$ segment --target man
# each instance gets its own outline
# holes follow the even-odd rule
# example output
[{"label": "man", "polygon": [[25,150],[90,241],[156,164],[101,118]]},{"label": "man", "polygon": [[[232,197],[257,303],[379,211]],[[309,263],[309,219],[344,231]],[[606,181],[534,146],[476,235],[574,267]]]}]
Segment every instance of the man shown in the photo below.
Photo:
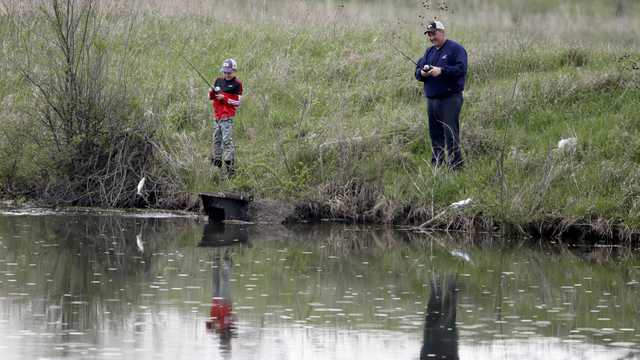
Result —
[{"label": "man", "polygon": [[463,165],[459,135],[459,117],[463,102],[463,93],[467,68],[467,52],[460,44],[446,38],[444,25],[439,21],[429,23],[424,34],[433,45],[427,49],[424,55],[417,63],[415,74],[416,79],[424,83],[424,93],[427,99],[428,123],[432,149],[432,165],[442,165],[445,159],[445,147],[449,165],[453,169],[460,169]]},{"label": "man", "polygon": [[240,106],[243,90],[242,82],[236,78],[237,64],[234,59],[226,59],[223,63],[221,70],[223,76],[216,79],[213,85],[209,90],[208,96],[212,103],[215,121],[213,136],[213,142],[212,159],[213,165],[220,168],[224,165],[225,170],[227,177],[232,177],[235,172],[235,148],[232,137],[233,123],[237,108]]},{"label": "man", "polygon": [[455,275],[450,275],[436,274],[431,281],[431,291],[425,315],[425,323],[423,335],[423,344],[420,354],[420,360],[435,359],[459,360],[458,347],[458,333],[456,325],[457,303],[457,285]]}]

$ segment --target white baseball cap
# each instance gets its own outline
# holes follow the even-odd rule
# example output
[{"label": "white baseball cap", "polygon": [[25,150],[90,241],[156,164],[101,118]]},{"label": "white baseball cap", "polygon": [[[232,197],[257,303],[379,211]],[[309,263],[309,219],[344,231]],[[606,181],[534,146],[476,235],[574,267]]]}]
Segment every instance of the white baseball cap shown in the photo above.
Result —
[{"label": "white baseball cap", "polygon": [[237,70],[237,62],[233,59],[225,59],[221,68],[221,71],[227,73],[233,72]]},{"label": "white baseball cap", "polygon": [[430,32],[434,32],[437,30],[445,30],[444,24],[442,22],[435,20],[427,24],[426,31],[423,33],[426,34]]}]

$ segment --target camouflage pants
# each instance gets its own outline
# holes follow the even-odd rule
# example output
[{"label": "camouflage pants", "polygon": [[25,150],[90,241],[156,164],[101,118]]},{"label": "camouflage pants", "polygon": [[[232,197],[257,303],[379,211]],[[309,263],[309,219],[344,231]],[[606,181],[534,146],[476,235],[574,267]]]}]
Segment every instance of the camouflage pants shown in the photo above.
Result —
[{"label": "camouflage pants", "polygon": [[232,137],[233,123],[233,118],[220,121],[216,121],[214,125],[213,138],[213,145],[212,156],[213,160],[223,161],[229,163],[233,163],[235,156],[235,148]]}]

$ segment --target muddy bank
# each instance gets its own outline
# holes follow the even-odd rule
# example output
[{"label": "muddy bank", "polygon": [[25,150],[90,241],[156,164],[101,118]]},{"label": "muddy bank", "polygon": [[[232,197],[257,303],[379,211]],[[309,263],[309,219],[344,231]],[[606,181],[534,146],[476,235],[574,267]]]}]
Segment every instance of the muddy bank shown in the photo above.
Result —
[{"label": "muddy bank", "polygon": [[[250,222],[260,224],[286,224],[332,222],[371,224],[382,224],[400,227],[406,230],[424,232],[452,232],[463,233],[470,238],[493,236],[516,238],[528,238],[534,241],[542,240],[577,245],[611,244],[632,247],[640,246],[640,231],[629,227],[619,221],[597,217],[574,219],[551,217],[522,224],[500,222],[482,214],[454,213],[438,214],[436,218],[423,208],[408,205],[396,211],[393,217],[385,217],[373,210],[365,211],[360,214],[335,211],[331,204],[312,201],[294,203],[271,199],[257,199],[250,203],[248,211]],[[195,218],[199,221],[208,221],[197,195],[193,195],[182,205],[189,205],[181,208],[157,209],[138,208],[134,209],[108,209],[53,206],[49,204],[11,200],[0,200],[0,211],[9,211],[16,215],[40,215],[58,211],[103,214],[125,215],[145,217],[184,216]]]},{"label": "muddy bank", "polygon": [[379,224],[383,223],[402,227],[406,229],[418,231],[434,231],[463,232],[472,237],[478,235],[484,236],[489,235],[519,238],[525,237],[535,240],[543,240],[578,245],[614,244],[632,247],[640,246],[640,230],[630,228],[620,221],[607,219],[595,216],[590,218],[575,219],[556,217],[551,217],[523,224],[497,221],[480,213],[472,214],[452,213],[437,213],[434,218],[423,208],[408,205],[403,208],[389,221],[383,221],[376,213],[371,211],[355,216],[335,213],[329,204],[324,204],[317,202],[306,202],[295,205],[292,213],[283,221],[291,223],[304,222],[336,221]]}]

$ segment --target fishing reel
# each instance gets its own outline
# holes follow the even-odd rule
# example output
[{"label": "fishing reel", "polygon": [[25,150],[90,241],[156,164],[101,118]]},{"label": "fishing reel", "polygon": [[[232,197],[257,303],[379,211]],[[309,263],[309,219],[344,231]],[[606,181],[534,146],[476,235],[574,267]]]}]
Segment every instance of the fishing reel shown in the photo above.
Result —
[{"label": "fishing reel", "polygon": [[213,94],[215,98],[215,99],[220,100],[222,99],[218,99],[218,96],[221,95],[222,91],[221,87],[219,86],[213,86],[209,88],[211,89],[210,90]]}]

